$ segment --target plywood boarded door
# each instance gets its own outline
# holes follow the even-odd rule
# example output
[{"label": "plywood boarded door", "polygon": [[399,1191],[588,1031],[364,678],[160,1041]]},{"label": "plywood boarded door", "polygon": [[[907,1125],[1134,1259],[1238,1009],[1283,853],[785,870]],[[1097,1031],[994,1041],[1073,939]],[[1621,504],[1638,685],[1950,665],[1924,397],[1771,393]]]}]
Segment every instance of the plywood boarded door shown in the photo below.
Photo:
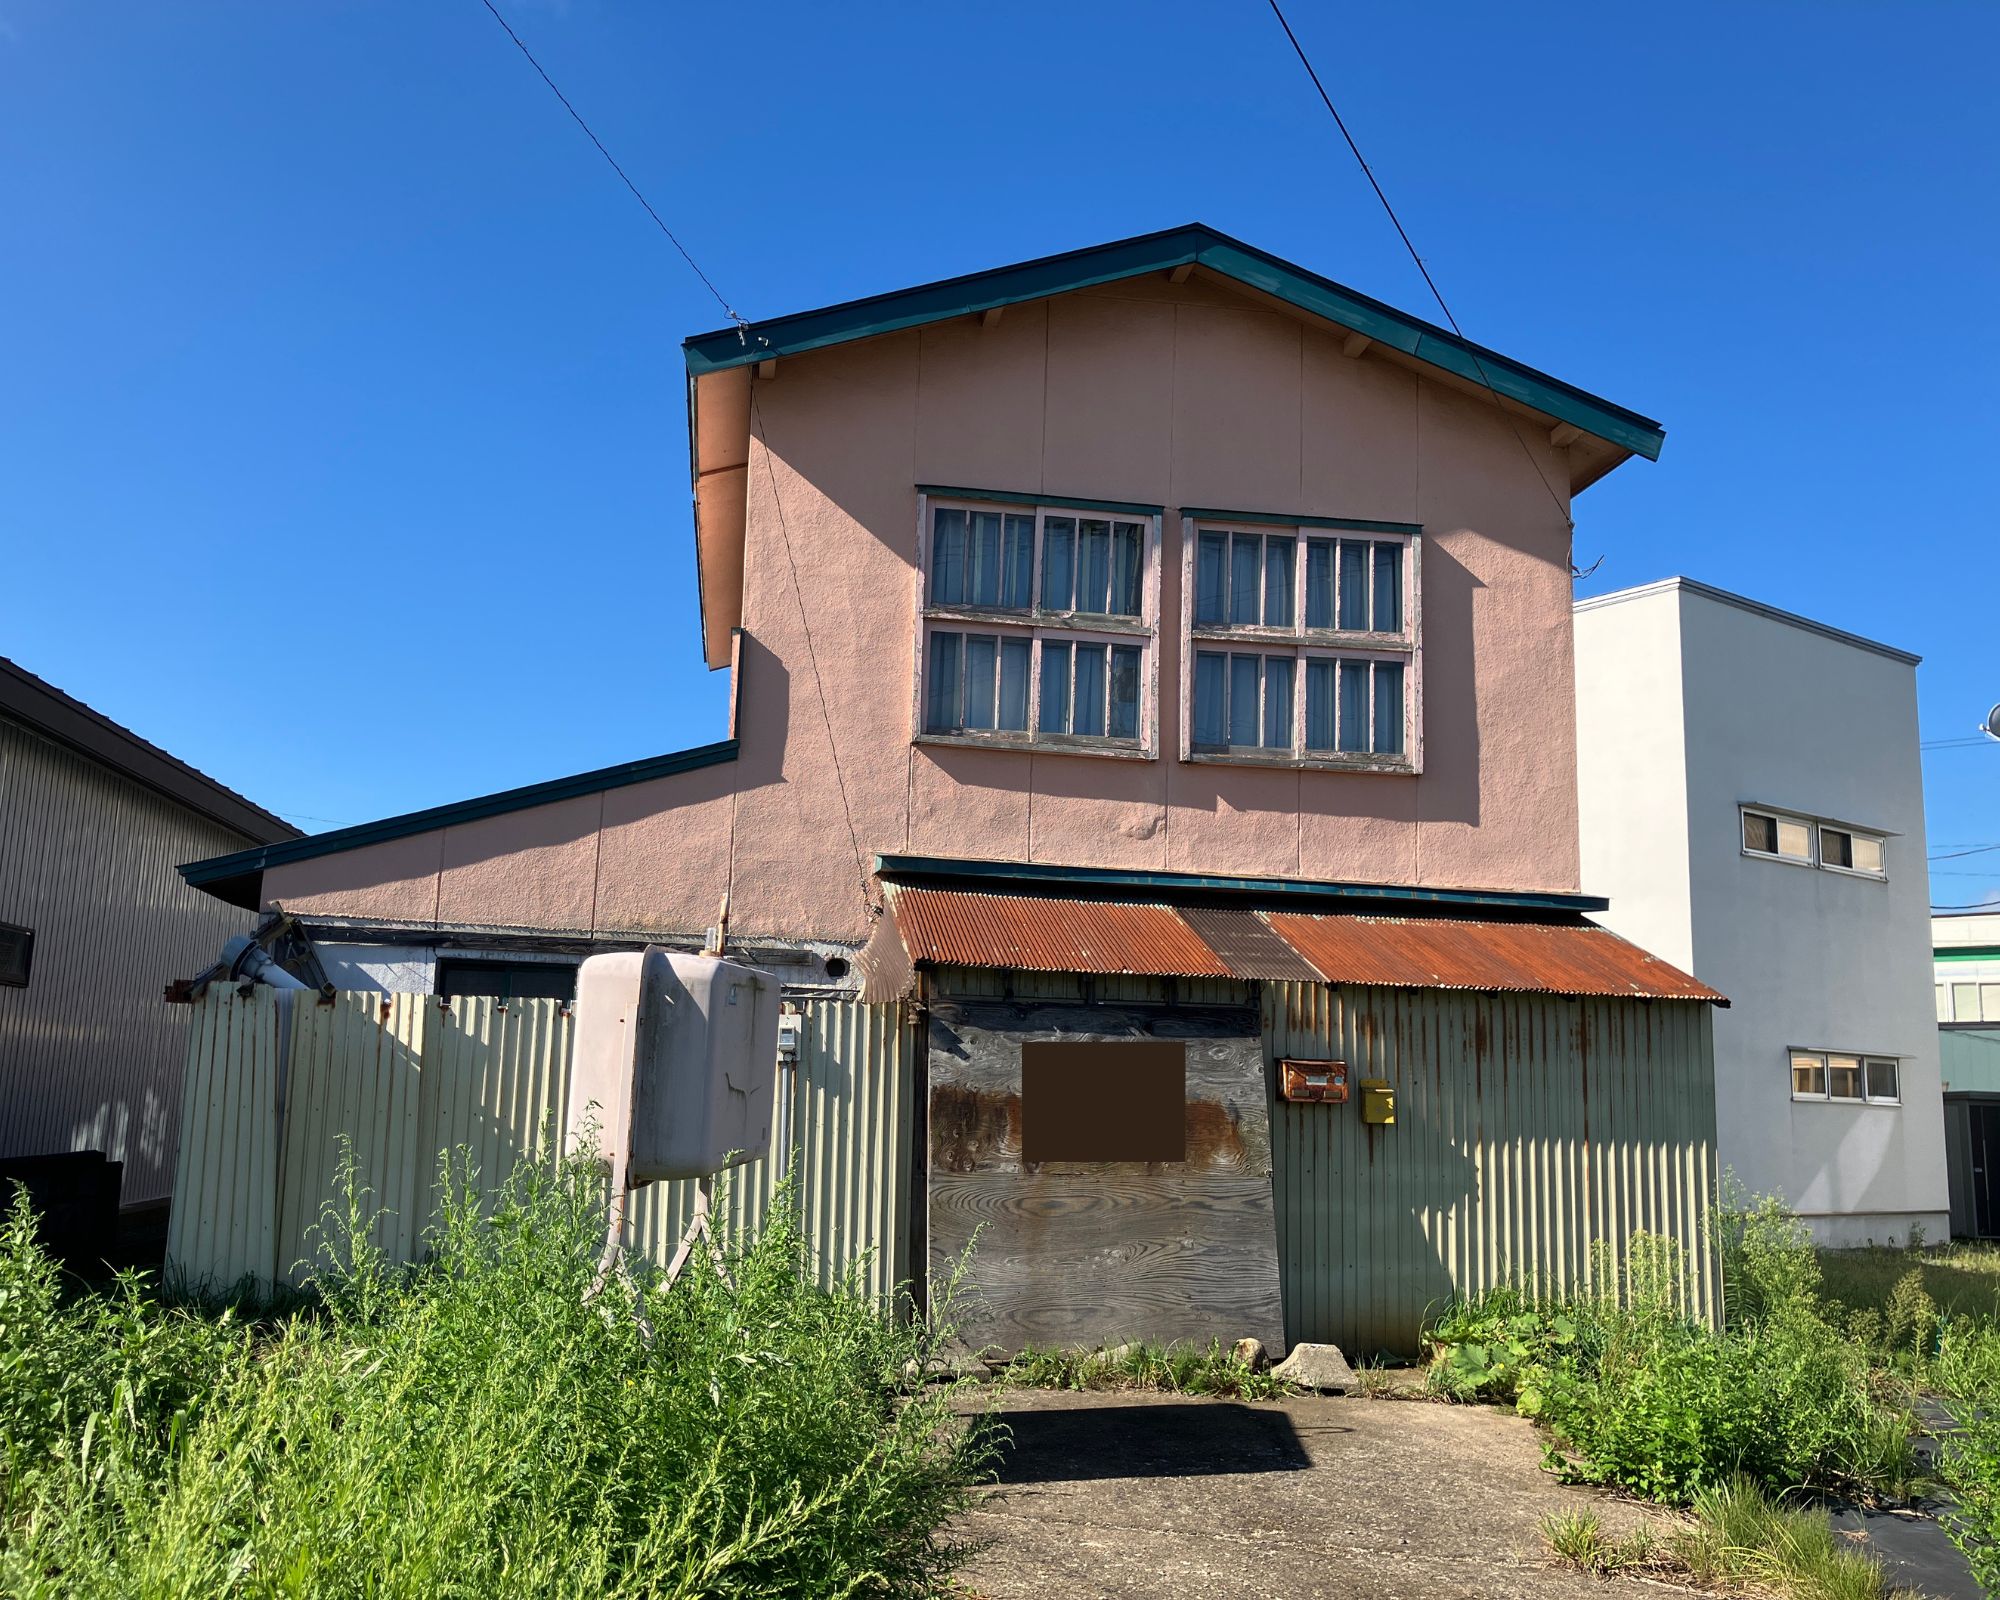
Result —
[{"label": "plywood boarded door", "polygon": [[[1136,1339],[1230,1341],[1247,1335],[1283,1347],[1260,1022],[1255,1010],[1242,1007],[1103,1005],[935,1000],[929,1036],[929,1262],[934,1285],[966,1259],[969,1288],[957,1316],[968,1343],[1012,1353],[1026,1346],[1096,1346]],[[1090,1045],[1127,1046],[1143,1042],[1185,1051],[1182,1160],[1027,1160],[1021,1133],[1038,1108],[1023,1103],[1023,1046],[1061,1044],[1061,1071],[1092,1072]],[[1158,1093],[1159,1078],[1134,1053],[1103,1052],[1102,1070],[1125,1075],[1133,1095]],[[1100,1117],[1104,1096],[1061,1096],[1043,1115]],[[1088,1149],[1068,1139],[1056,1148],[1069,1157]]]}]

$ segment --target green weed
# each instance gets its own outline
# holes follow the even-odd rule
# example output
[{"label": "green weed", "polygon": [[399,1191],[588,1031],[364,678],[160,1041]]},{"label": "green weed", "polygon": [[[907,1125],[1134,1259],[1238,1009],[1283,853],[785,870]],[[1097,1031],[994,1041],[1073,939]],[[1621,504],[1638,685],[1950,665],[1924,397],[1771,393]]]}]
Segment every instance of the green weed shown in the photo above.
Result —
[{"label": "green weed", "polygon": [[1025,1348],[1007,1368],[1008,1380],[1025,1386],[1074,1390],[1131,1389],[1262,1400],[1293,1392],[1288,1384],[1242,1363],[1216,1339],[1204,1347],[1187,1343],[1136,1342],[1106,1350],[1085,1351]]},{"label": "green weed", "polygon": [[464,1183],[447,1185],[428,1263],[401,1270],[360,1246],[366,1231],[333,1226],[316,1308],[251,1331],[147,1302],[134,1283],[64,1308],[20,1206],[0,1235],[0,1592],[25,1596],[919,1596],[943,1593],[961,1554],[941,1533],[989,1459],[985,1435],[954,1416],[951,1387],[903,1382],[933,1357],[943,1328],[895,1320],[852,1286],[828,1293],[809,1282],[794,1214],[782,1202],[756,1241],[730,1254],[731,1286],[700,1259],[669,1293],[643,1272],[586,1302],[604,1232],[598,1182],[589,1169],[523,1166],[485,1218]]}]

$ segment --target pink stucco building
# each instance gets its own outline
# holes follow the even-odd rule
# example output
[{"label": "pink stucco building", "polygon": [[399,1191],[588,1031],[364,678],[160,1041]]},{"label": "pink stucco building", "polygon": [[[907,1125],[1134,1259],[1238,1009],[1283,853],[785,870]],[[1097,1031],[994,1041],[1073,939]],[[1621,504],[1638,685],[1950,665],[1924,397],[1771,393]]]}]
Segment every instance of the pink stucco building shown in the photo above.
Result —
[{"label": "pink stucco building", "polygon": [[[1569,512],[1572,496],[1664,437],[1652,421],[1203,227],[1186,227],[686,341],[704,660],[733,676],[728,737],[702,748],[189,866],[188,878],[239,904],[292,914],[314,931],[329,969],[359,987],[561,993],[565,966],[593,948],[701,941],[726,899],[730,939],[775,966],[800,995],[850,990],[919,1009],[938,1047],[939,972],[976,970],[1083,978],[1555,995],[1700,1008],[1709,992],[1589,925],[1579,880]],[[1314,1203],[1289,1191],[1272,1148],[1286,1116],[1270,1015],[1259,1025],[1273,1085],[1232,1112],[1264,1165],[1262,1217]],[[952,1235],[935,1139],[957,1091],[1018,1095],[1018,1050],[983,1089],[933,1073],[930,1238]],[[1047,1175],[1003,1130],[967,1170]],[[1049,1019],[984,1020],[974,1030],[1017,1046]],[[1176,996],[1133,992],[1107,1038],[1152,1026],[1126,1013]],[[1287,1287],[1284,1337],[1322,1329]],[[1397,917],[1401,942],[1366,938],[1366,915]]]}]

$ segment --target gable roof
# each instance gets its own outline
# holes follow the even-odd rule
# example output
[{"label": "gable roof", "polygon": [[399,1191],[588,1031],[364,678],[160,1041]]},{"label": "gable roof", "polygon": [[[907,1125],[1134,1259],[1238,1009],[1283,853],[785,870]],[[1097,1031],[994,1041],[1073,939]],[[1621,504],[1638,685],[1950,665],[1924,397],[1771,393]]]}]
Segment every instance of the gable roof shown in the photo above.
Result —
[{"label": "gable roof", "polygon": [[1656,459],[1665,438],[1660,423],[1198,223],[813,310],[691,336],[682,346],[691,377],[1187,265],[1197,265],[1462,378],[1472,381],[1648,459]]},{"label": "gable roof", "polygon": [[727,665],[734,596],[740,593],[748,454],[750,373],[758,363],[1154,273],[1197,268],[1207,275],[1358,335],[1392,353],[1512,402],[1601,444],[1572,458],[1573,493],[1633,455],[1657,460],[1665,435],[1658,422],[1204,225],[1196,223],[870,297],[691,336],[683,344],[689,387],[690,449],[705,654],[712,669]]},{"label": "gable roof", "polygon": [[185,808],[262,844],[301,837],[297,828],[8,659],[0,657],[0,718],[13,720]]}]

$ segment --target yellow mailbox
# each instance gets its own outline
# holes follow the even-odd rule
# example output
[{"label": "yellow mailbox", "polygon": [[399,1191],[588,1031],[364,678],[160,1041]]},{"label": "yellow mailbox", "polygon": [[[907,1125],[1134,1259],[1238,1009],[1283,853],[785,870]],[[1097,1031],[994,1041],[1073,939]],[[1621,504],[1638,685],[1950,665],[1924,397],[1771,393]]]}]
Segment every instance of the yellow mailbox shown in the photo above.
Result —
[{"label": "yellow mailbox", "polygon": [[1364,1124],[1393,1125],[1395,1121],[1395,1091],[1386,1079],[1363,1079],[1359,1083],[1361,1114]]}]

